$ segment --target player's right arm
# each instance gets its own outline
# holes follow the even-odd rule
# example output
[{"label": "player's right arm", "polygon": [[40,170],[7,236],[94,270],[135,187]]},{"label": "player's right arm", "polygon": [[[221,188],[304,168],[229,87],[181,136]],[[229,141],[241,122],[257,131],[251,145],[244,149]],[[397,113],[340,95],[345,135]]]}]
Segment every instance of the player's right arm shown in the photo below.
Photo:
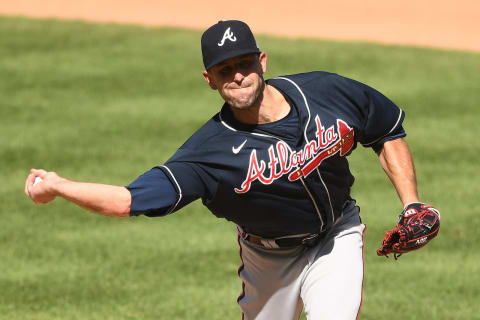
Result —
[{"label": "player's right arm", "polygon": [[[76,204],[90,211],[100,214],[115,217],[126,217],[130,216],[131,194],[127,188],[119,186],[91,183],[77,182],[66,179],[59,176],[54,172],[48,172],[44,170],[31,169],[31,172],[27,178],[25,184],[25,194],[31,198],[36,204],[45,204],[51,202],[58,196]],[[34,184],[35,177],[41,177],[43,181],[35,185]]]}]

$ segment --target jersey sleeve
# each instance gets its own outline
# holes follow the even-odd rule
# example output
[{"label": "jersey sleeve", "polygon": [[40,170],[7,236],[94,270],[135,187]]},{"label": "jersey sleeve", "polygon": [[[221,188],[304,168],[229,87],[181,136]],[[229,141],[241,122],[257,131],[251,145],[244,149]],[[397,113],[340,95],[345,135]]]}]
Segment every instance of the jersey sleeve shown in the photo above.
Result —
[{"label": "jersey sleeve", "polygon": [[217,139],[225,129],[218,125],[218,113],[193,134],[163,165],[155,167],[142,175],[127,187],[132,195],[132,204],[131,211],[133,215],[142,213],[148,216],[161,216],[175,212],[197,199],[202,199],[203,204],[207,205],[212,201],[218,187],[220,177],[218,159],[215,155],[219,149]]},{"label": "jersey sleeve", "polygon": [[193,164],[182,162],[172,162],[167,165],[155,167],[141,175],[127,187],[132,196],[132,201],[130,215],[138,215],[143,214],[150,217],[157,217],[166,215],[177,211],[186,205],[199,198],[204,198],[206,192],[205,185],[196,171]]},{"label": "jersey sleeve", "polygon": [[361,143],[364,147],[370,147],[377,152],[382,148],[383,144],[387,141],[407,136],[402,126],[405,114],[397,105],[377,90],[369,86],[354,80],[338,76],[336,83],[342,94],[348,95],[348,99],[352,101],[357,109],[358,124],[357,141]]},{"label": "jersey sleeve", "polygon": [[405,137],[406,133],[402,125],[395,130],[389,134],[383,137],[371,145],[372,149],[376,152],[379,152],[382,148],[385,142]]},{"label": "jersey sleeve", "polygon": [[130,191],[132,199],[130,211],[130,216],[136,216],[143,214],[153,217],[154,216],[162,216],[168,214],[176,202],[177,200],[177,194],[175,188],[162,170],[157,167],[155,167],[141,175],[126,187]]}]

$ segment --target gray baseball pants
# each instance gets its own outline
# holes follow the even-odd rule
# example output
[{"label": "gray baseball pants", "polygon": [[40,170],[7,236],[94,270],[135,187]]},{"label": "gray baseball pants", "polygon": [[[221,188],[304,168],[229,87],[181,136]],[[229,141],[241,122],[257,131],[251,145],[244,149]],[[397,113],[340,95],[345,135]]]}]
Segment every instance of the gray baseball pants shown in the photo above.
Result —
[{"label": "gray baseball pants", "polygon": [[242,310],[242,320],[295,320],[299,318],[303,307],[308,320],[355,320],[358,316],[362,302],[363,284],[363,233],[366,227],[361,222],[359,215],[359,208],[355,206],[348,209],[341,218],[337,221],[331,231],[315,246],[308,248],[301,246],[293,248],[279,248],[269,249],[250,243],[239,236],[240,253],[243,264],[239,267],[239,275],[242,280],[242,293],[237,300]]}]

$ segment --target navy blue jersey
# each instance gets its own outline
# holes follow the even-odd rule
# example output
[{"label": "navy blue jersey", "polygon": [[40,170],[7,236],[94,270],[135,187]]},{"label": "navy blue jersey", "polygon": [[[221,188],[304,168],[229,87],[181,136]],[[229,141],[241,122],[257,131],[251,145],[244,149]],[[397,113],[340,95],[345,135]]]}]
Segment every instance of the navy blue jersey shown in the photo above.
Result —
[{"label": "navy blue jersey", "polygon": [[[323,72],[312,72],[269,79],[267,83],[280,91],[290,103],[291,110],[287,117],[275,122],[258,125],[249,125],[237,121],[227,105],[189,138],[163,166],[156,167],[128,186],[132,193],[132,214],[145,213],[150,216],[159,216],[176,211],[200,197],[204,205],[215,215],[234,222],[247,232],[269,238],[295,234],[313,233],[328,230],[341,215],[344,204],[350,197],[350,189],[354,182],[346,157],[353,151],[358,143],[378,151],[385,141],[405,136],[402,126],[404,112],[378,91],[362,83],[334,74]],[[171,184],[165,186],[167,178]],[[175,198],[171,196],[174,187]],[[156,201],[155,196],[164,199]]]}]

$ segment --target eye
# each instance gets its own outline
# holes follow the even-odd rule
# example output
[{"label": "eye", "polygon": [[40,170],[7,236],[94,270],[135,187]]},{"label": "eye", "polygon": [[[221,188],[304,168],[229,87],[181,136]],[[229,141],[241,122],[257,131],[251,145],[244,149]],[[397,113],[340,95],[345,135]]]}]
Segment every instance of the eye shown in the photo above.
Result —
[{"label": "eye", "polygon": [[245,59],[247,60],[243,60],[239,62],[238,67],[241,69],[246,69],[250,68],[253,64],[254,60],[250,59]]},{"label": "eye", "polygon": [[219,73],[223,76],[227,76],[232,72],[233,68],[230,66],[226,66],[222,68],[219,71]]}]

